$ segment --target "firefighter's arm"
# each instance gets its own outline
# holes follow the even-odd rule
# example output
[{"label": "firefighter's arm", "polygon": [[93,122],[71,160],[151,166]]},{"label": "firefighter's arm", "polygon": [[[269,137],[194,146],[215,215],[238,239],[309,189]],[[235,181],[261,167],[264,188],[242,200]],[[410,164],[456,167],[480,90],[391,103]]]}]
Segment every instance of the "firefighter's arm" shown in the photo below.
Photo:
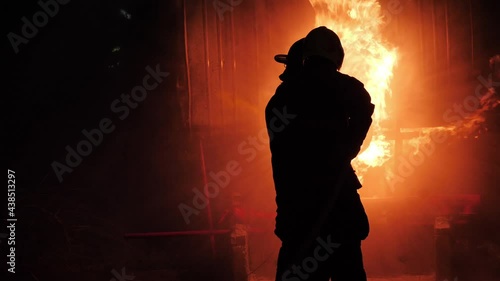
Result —
[{"label": "firefighter's arm", "polygon": [[351,160],[356,157],[360,150],[364,140],[372,123],[372,116],[374,112],[374,104],[371,103],[371,98],[361,82],[355,80],[353,90],[348,95],[346,103],[347,105],[347,113],[349,117],[348,131],[347,136],[348,156]]}]

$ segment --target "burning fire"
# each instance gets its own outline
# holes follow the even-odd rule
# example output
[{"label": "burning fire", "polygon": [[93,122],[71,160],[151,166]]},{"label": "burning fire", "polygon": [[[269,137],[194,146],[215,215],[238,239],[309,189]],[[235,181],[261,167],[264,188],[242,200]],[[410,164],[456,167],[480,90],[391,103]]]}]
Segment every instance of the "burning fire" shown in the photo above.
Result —
[{"label": "burning fire", "polygon": [[382,131],[381,122],[387,119],[389,115],[387,110],[386,99],[392,95],[390,84],[393,74],[393,69],[397,61],[397,50],[382,39],[381,30],[383,23],[382,11],[378,2],[374,0],[309,0],[316,11],[316,26],[325,26],[335,31],[341,39],[345,52],[345,59],[341,71],[358,79],[364,83],[367,90],[370,94],[375,105],[375,109],[371,131],[371,140],[369,146],[352,162],[360,177],[371,167],[381,166],[389,160],[392,156],[391,144]]},{"label": "burning fire", "polygon": [[[387,132],[381,127],[381,123],[389,118],[386,102],[392,95],[390,86],[393,75],[393,71],[398,59],[397,49],[382,39],[381,28],[385,25],[380,4],[375,0],[309,0],[316,12],[316,26],[325,26],[335,31],[341,39],[345,52],[345,59],[341,71],[358,79],[364,83],[365,87],[370,94],[375,107],[372,126],[369,134],[370,138],[368,147],[354,159],[353,164],[361,180],[369,168],[384,166],[394,155],[394,143],[387,138]],[[500,105],[500,101],[493,87],[490,86],[486,94],[479,101],[479,108],[465,117],[459,122],[447,126],[418,129],[414,132],[402,129],[401,133],[414,133],[414,138],[407,140],[413,154],[419,153],[420,146],[430,143],[430,135],[434,132],[443,132],[451,136],[466,137],[481,130],[481,124],[485,121],[484,113]],[[386,177],[390,178],[395,173],[385,166]]]}]

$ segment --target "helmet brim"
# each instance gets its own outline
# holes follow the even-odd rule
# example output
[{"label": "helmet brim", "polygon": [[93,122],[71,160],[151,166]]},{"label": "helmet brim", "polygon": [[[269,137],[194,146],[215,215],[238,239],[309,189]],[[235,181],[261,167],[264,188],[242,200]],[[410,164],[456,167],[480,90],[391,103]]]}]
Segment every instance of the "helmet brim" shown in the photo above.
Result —
[{"label": "helmet brim", "polygon": [[278,54],[274,56],[274,60],[279,63],[287,64],[287,55],[285,54]]}]

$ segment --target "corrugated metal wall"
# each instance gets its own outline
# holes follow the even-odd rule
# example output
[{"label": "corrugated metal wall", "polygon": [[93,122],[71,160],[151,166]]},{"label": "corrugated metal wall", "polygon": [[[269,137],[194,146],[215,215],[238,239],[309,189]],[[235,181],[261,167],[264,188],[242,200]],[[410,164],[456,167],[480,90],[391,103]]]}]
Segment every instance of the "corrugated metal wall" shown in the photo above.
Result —
[{"label": "corrugated metal wall", "polygon": [[[293,41],[305,35],[314,25],[314,14],[308,0],[272,1],[242,0],[183,0],[186,56],[189,91],[189,123],[192,128],[210,128],[210,133],[256,126],[261,127],[264,106],[272,92],[279,83],[277,79],[281,69],[272,60],[273,55],[279,52],[286,52]],[[458,96],[456,88],[471,82],[470,76],[486,65],[486,58],[491,55],[485,47],[491,34],[481,16],[493,1],[452,0],[399,0],[403,12],[391,15],[391,22],[383,29],[389,41],[401,50],[403,55],[399,64],[411,67],[396,69],[393,86],[395,103],[411,103],[423,106],[413,98],[422,99],[421,103],[436,102],[436,94],[440,92],[435,111],[443,112],[439,105]],[[387,10],[393,0],[380,0],[382,8]],[[435,93],[427,95],[430,91]]]},{"label": "corrugated metal wall", "polygon": [[190,94],[189,104],[190,110],[190,122],[192,127],[209,127],[213,130],[227,128],[249,122],[248,117],[258,104],[258,97],[260,77],[258,73],[258,50],[266,41],[261,39],[267,35],[266,25],[258,22],[256,14],[261,13],[260,9],[265,5],[264,1],[237,0],[225,2],[221,1],[201,0],[199,1],[184,1],[186,49]]},{"label": "corrugated metal wall", "polygon": [[239,0],[201,0],[193,1],[183,0],[185,20],[185,40],[188,71],[190,122],[192,129],[209,128],[212,133],[232,131],[237,132],[238,130],[263,127],[264,107],[270,97],[279,83],[278,76],[284,67],[274,62],[273,57],[276,53],[286,53],[293,42],[314,26],[312,10],[307,0],[273,1]]}]

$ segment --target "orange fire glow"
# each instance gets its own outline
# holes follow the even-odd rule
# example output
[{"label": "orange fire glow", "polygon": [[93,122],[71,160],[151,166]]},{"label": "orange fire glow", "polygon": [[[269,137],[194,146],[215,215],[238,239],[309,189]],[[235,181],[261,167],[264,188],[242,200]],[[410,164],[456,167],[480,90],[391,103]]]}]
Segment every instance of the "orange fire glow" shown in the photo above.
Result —
[{"label": "orange fire glow", "polygon": [[383,20],[381,8],[378,2],[374,0],[309,0],[316,12],[316,26],[325,26],[335,31],[341,39],[346,55],[341,71],[358,79],[364,83],[367,90],[370,94],[375,105],[375,109],[371,131],[371,140],[369,146],[352,162],[361,178],[369,167],[383,166],[392,156],[391,143],[382,132],[381,122],[387,119],[389,115],[386,104],[386,99],[392,95],[390,84],[393,74],[393,70],[397,61],[397,49],[384,41],[381,35],[381,28],[383,24]]},{"label": "orange fire glow", "polygon": [[[361,180],[369,169],[375,167],[384,167],[386,179],[393,177],[394,173],[387,163],[394,155],[394,142],[388,138],[386,129],[382,128],[382,122],[389,119],[390,112],[387,107],[387,100],[392,97],[391,84],[393,72],[398,60],[398,52],[396,48],[383,39],[381,30],[384,25],[384,19],[380,4],[375,0],[309,0],[316,13],[316,26],[325,26],[335,31],[341,39],[345,52],[345,59],[341,71],[356,78],[364,83],[365,87],[370,94],[375,107],[372,126],[370,130],[369,137],[364,143],[369,143],[367,148],[353,160],[352,164]],[[458,122],[445,126],[410,130],[400,129],[401,133],[414,133],[414,137],[408,140],[410,149],[409,153],[417,154],[422,146],[431,142],[431,133],[438,132],[457,137],[477,137],[477,132],[485,119],[485,112],[500,105],[499,95],[494,95],[494,90],[491,86],[486,94],[479,101],[479,108]]]}]

